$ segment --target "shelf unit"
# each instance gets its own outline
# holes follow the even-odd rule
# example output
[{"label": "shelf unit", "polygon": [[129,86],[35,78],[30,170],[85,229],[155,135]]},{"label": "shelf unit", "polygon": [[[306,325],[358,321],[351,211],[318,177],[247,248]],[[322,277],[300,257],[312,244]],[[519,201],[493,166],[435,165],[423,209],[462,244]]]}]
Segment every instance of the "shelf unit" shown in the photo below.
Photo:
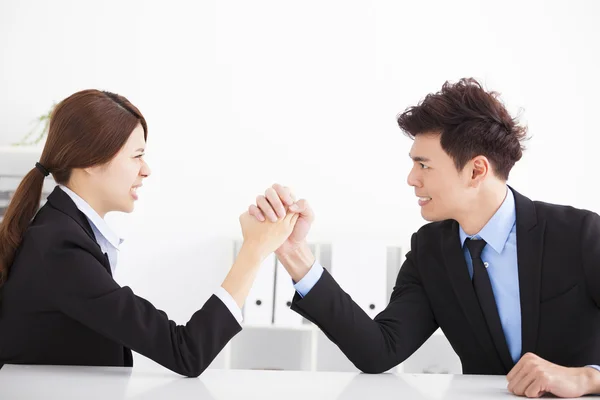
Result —
[{"label": "shelf unit", "polygon": [[[305,319],[299,324],[294,326],[276,325],[274,318],[270,324],[243,324],[243,329],[225,348],[212,364],[210,368],[320,371],[358,372],[357,368],[351,363],[341,351],[316,325]],[[462,369],[460,362],[442,331],[438,329],[412,356],[390,371],[395,372],[424,373],[447,373],[460,374]],[[381,282],[381,287],[372,289],[382,291],[389,299],[404,257],[399,247],[388,246],[387,251],[385,282]],[[336,266],[332,264],[332,254],[335,248],[330,243],[311,243],[310,247],[320,264],[336,278]],[[363,309],[368,308],[369,301],[362,305]],[[238,242],[233,248],[239,248]],[[382,308],[374,311],[379,312]]]},{"label": "shelf unit", "polygon": [[[325,336],[314,324],[298,327],[252,326],[243,325],[243,329],[224,349],[208,368],[225,369],[290,370],[299,371],[315,371],[360,372],[357,368],[348,360],[338,347]],[[441,373],[460,374],[462,370],[460,362],[443,333],[439,329],[429,338],[421,348],[405,361],[389,371],[400,373]]]}]

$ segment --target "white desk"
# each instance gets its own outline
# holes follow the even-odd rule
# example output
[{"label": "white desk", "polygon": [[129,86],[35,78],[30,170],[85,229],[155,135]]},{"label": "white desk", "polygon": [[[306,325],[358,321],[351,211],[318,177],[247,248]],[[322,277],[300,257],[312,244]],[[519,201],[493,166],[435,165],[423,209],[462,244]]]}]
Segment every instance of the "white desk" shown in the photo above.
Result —
[{"label": "white desk", "polygon": [[82,399],[189,399],[226,400],[235,399],[336,400],[400,399],[405,400],[430,399],[509,399],[514,397],[507,391],[505,376],[495,376],[389,374],[371,375],[341,372],[302,372],[280,371],[228,370],[209,369],[199,378],[184,378],[159,366],[135,368],[38,366],[5,365],[0,371],[0,398],[8,400],[42,399],[55,400]]}]

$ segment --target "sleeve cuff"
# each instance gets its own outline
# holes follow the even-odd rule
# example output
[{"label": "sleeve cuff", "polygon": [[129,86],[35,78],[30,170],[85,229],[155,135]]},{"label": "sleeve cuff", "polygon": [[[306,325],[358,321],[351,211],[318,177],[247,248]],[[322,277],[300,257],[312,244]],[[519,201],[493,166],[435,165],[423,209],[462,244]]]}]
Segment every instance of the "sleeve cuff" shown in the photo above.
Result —
[{"label": "sleeve cuff", "polygon": [[219,287],[215,293],[215,294],[225,305],[240,325],[242,324],[243,318],[242,311],[233,298],[223,287]]},{"label": "sleeve cuff", "polygon": [[586,365],[586,367],[588,367],[598,370],[600,373],[600,366],[598,365]]},{"label": "sleeve cuff", "polygon": [[319,263],[315,261],[315,262],[306,275],[298,282],[294,286],[295,289],[301,297],[305,297],[308,293],[320,279],[323,273],[323,267]]}]

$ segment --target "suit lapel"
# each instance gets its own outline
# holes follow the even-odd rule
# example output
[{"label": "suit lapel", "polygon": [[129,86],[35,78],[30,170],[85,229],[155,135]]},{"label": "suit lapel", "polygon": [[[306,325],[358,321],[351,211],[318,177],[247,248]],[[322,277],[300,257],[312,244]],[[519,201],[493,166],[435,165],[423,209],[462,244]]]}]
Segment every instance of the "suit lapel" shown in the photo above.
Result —
[{"label": "suit lapel", "polygon": [[538,222],[534,203],[511,188],[515,197],[517,233],[517,251],[522,331],[522,355],[528,352],[535,352],[538,334],[541,278],[543,243],[545,228],[545,221]]},{"label": "suit lapel", "polygon": [[103,253],[97,241],[87,217],[80,211],[72,200],[60,187],[56,186],[47,199],[49,204],[54,208],[69,216],[71,218],[79,225],[80,225],[85,232],[96,245],[98,249],[103,256],[99,259],[108,272],[112,275],[109,260],[107,255]]},{"label": "suit lapel", "polygon": [[87,218],[77,207],[71,199],[63,190],[56,186],[52,193],[48,197],[48,201],[52,206],[70,217],[81,226],[90,238],[96,242],[95,236]]},{"label": "suit lapel", "polygon": [[445,230],[442,241],[442,252],[444,256],[445,265],[450,279],[451,284],[458,299],[461,307],[474,333],[490,360],[494,360],[500,370],[508,370],[499,357],[488,328],[475,293],[461,246],[458,230],[458,223],[455,221],[447,221],[444,228]]},{"label": "suit lapel", "polygon": [[112,271],[109,257],[107,253],[103,253],[104,257],[103,260],[103,264],[111,276],[112,276]]}]

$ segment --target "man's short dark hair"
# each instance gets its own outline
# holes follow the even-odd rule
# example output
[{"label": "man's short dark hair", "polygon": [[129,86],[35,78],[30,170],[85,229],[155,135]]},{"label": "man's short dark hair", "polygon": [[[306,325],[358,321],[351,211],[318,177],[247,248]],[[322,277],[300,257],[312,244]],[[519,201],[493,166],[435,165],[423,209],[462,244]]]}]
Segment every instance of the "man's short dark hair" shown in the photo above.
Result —
[{"label": "man's short dark hair", "polygon": [[523,147],[522,142],[526,140],[527,128],[519,125],[516,119],[512,118],[500,100],[497,92],[486,92],[478,81],[472,78],[464,78],[453,84],[446,82],[440,92],[428,94],[422,102],[416,106],[410,107],[398,116],[397,120],[401,129],[411,138],[424,133],[437,133],[441,135],[440,139],[442,148],[454,161],[456,167],[460,172],[469,160],[481,154],[490,160],[498,178],[508,180],[509,173],[514,165],[522,156]]}]

